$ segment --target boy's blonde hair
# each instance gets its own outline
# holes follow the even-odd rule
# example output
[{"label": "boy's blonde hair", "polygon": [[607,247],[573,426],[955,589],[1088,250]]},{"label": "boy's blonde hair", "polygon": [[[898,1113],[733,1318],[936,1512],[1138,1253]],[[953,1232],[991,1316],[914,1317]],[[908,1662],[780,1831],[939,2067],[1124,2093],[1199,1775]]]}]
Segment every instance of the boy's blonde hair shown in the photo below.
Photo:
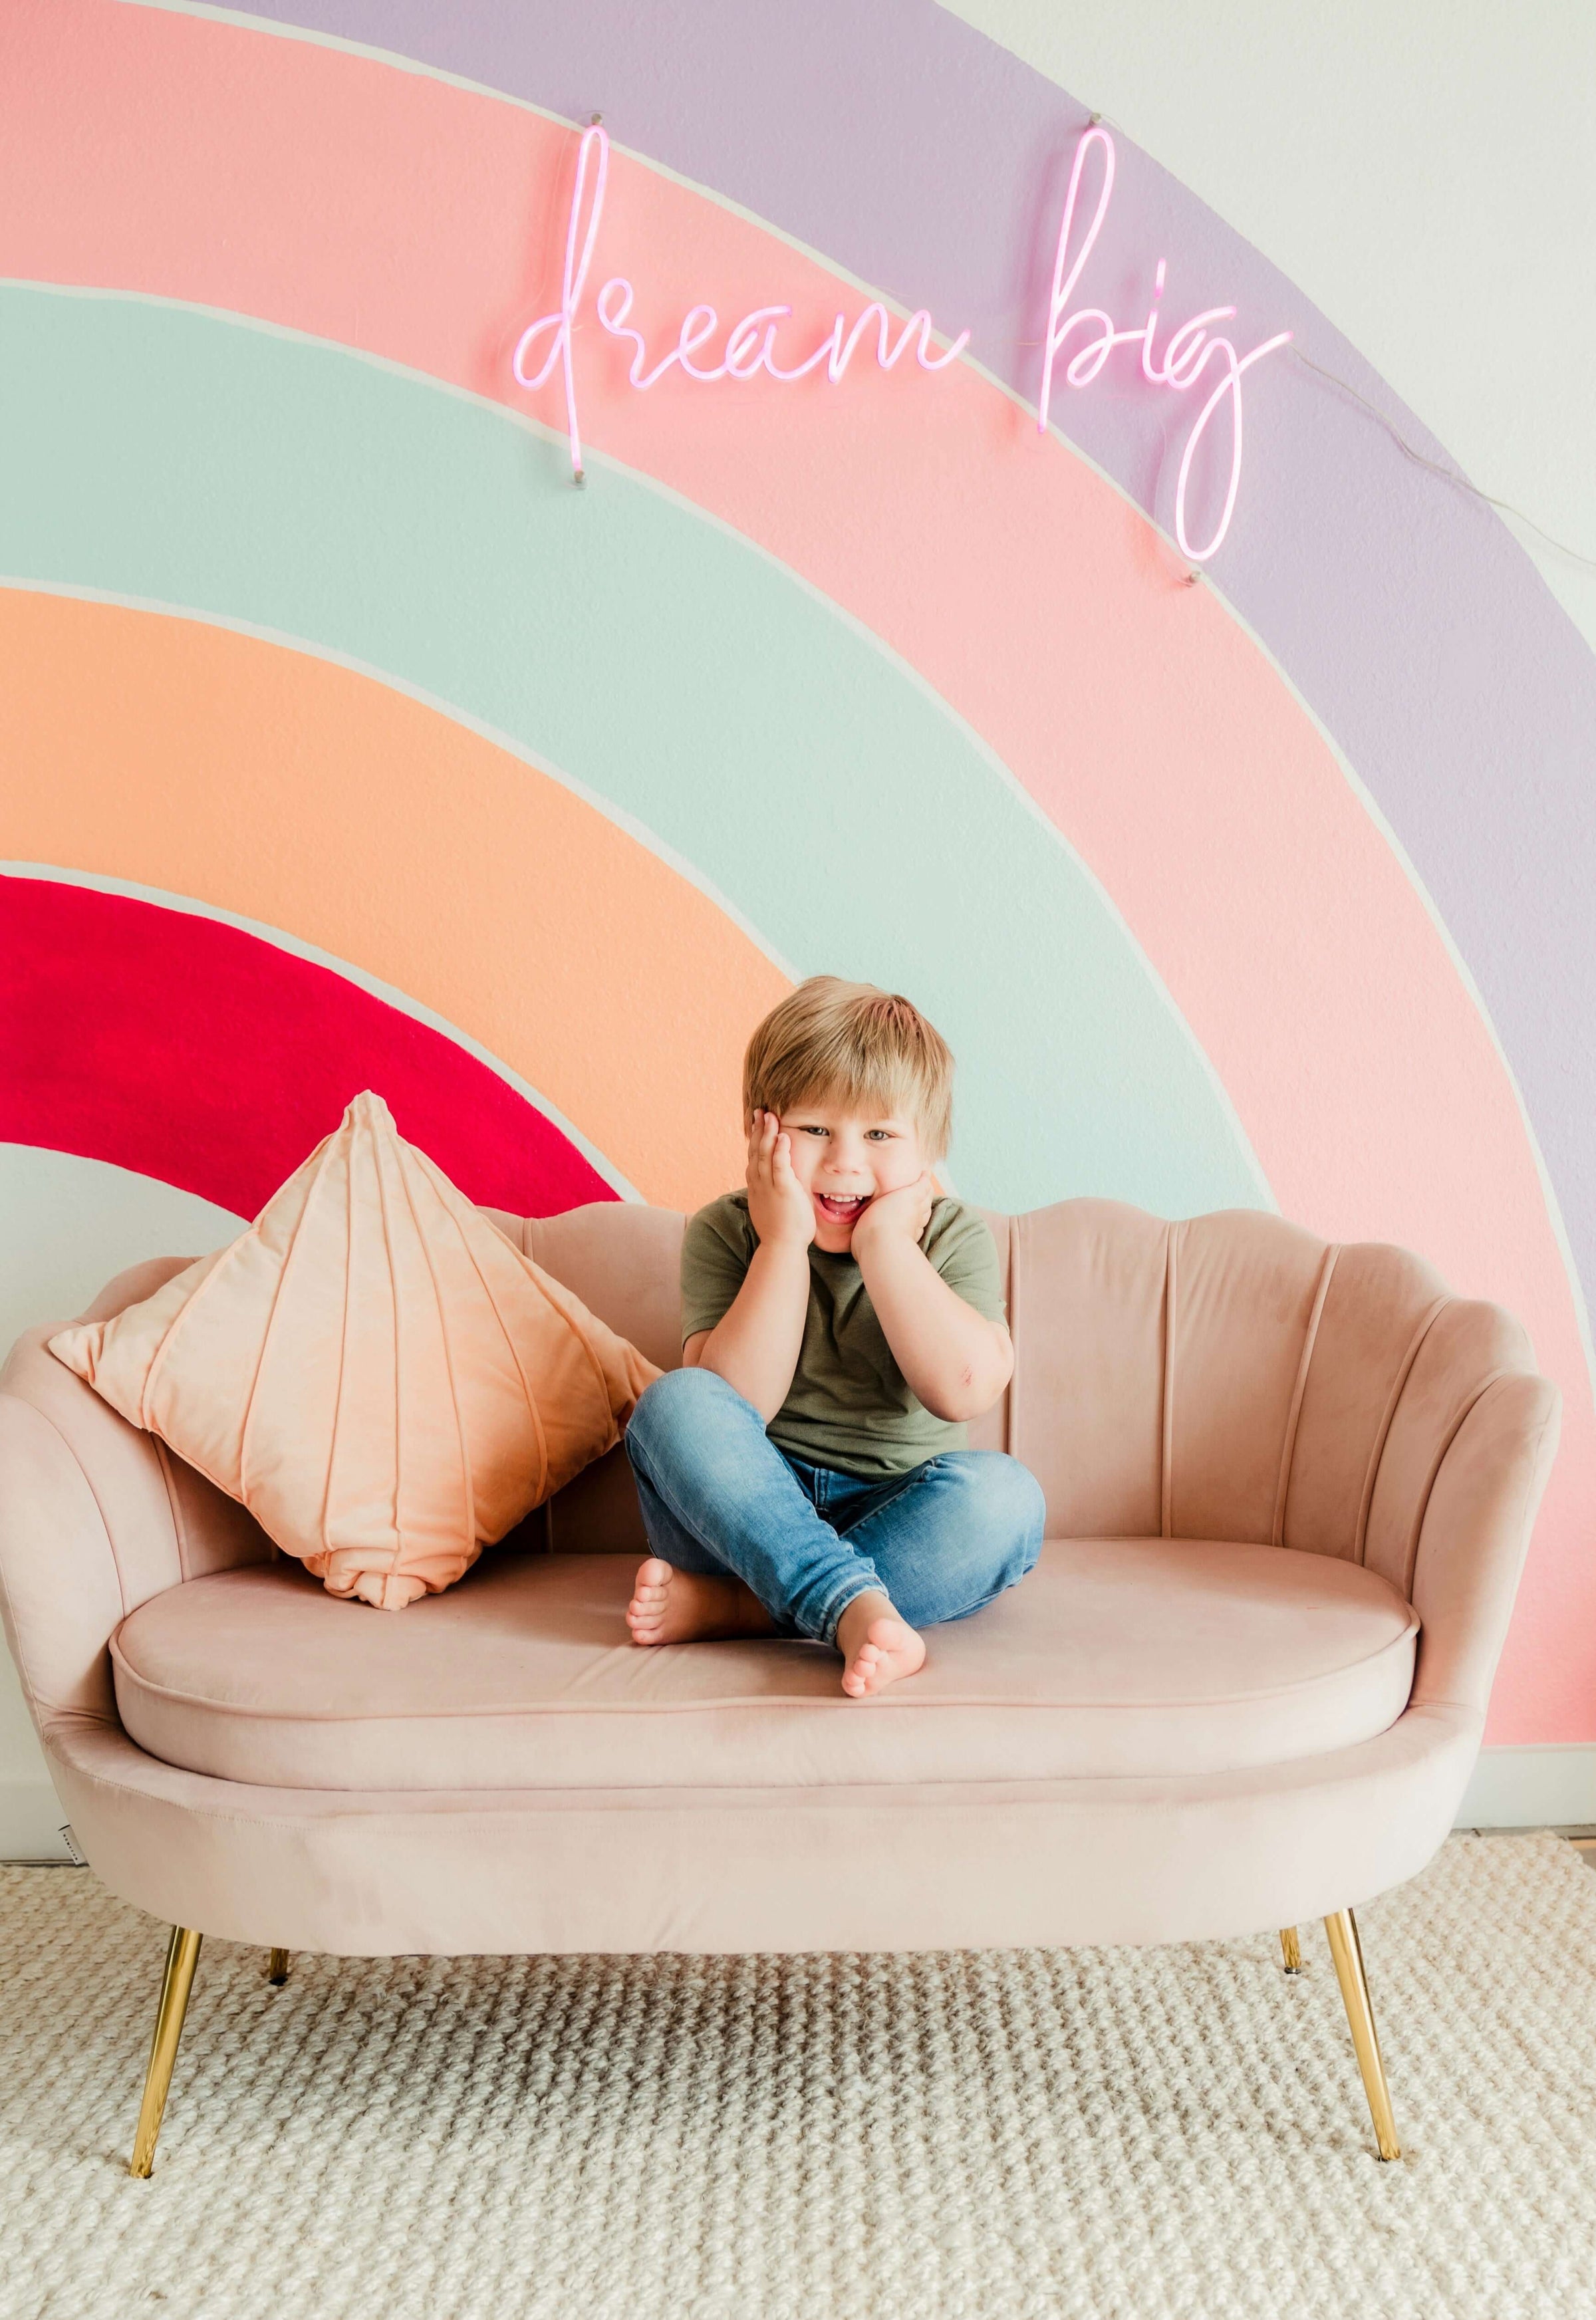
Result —
[{"label": "boy's blonde hair", "polygon": [[802,982],[756,1029],[745,1054],[743,1084],[744,1118],[763,1108],[781,1115],[803,1103],[839,1101],[865,1110],[914,1119],[929,1162],[944,1158],[950,1139],[953,1055],[937,1030],[906,997],[832,975],[818,975]]}]

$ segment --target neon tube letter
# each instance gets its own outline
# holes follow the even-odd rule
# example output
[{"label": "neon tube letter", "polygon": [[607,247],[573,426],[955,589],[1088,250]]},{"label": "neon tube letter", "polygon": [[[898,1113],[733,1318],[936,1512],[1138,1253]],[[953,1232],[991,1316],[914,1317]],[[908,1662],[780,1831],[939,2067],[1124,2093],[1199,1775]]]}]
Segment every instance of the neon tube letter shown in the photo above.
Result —
[{"label": "neon tube letter", "polygon": [[[586,278],[603,204],[607,178],[608,139],[602,126],[594,122],[581,136],[568,223],[560,309],[529,324],[517,344],[512,359],[512,371],[519,384],[533,391],[544,385],[557,361],[563,361],[568,432],[574,480],[581,484],[584,474],[577,413],[571,337],[574,319]],[[598,158],[594,192],[579,263],[575,257],[591,152],[596,149]],[[528,377],[523,366],[534,341],[547,330],[554,332],[549,348],[537,374]]]},{"label": "neon tube letter", "polygon": [[[1111,135],[1097,125],[1084,132],[1076,150],[1068,186],[1055,260],[1038,408],[1038,431],[1046,432],[1051,401],[1054,365],[1066,338],[1077,322],[1093,320],[1103,325],[1101,358],[1091,375],[1094,377],[1114,340],[1112,318],[1101,309],[1083,309],[1059,319],[1075,288],[1102,230],[1111,198],[1115,171],[1115,150]],[[1104,154],[1102,181],[1093,219],[1066,276],[1065,268],[1083,174],[1088,153],[1098,145]],[[1066,374],[1071,385],[1084,385],[1089,379],[1074,377],[1073,367]]]},{"label": "neon tube letter", "polygon": [[[1182,458],[1175,498],[1174,519],[1177,545],[1192,564],[1209,561],[1225,537],[1231,521],[1240,480],[1243,437],[1240,379],[1244,371],[1292,338],[1287,331],[1265,341],[1239,359],[1229,340],[1217,337],[1209,342],[1204,356],[1222,348],[1227,360],[1225,374],[1210,395],[1192,430]],[[1202,550],[1192,546],[1185,527],[1185,501],[1189,473],[1197,447],[1217,407],[1227,395],[1232,400],[1231,462],[1224,506],[1212,539]],[[1176,383],[1181,392],[1196,378],[1195,367],[1188,378]]]}]

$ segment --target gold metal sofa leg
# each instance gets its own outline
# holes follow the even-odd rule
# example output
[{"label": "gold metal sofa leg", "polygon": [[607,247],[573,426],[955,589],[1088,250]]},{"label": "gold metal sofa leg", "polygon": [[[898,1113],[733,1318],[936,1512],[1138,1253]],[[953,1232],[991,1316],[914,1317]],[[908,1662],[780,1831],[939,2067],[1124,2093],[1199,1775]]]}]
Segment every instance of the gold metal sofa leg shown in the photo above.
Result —
[{"label": "gold metal sofa leg", "polygon": [[1296,1926],[1282,1928],[1279,1935],[1283,1960],[1283,1970],[1287,1975],[1301,1975],[1304,1971]]},{"label": "gold metal sofa leg", "polygon": [[150,2177],[202,1940],[200,1933],[175,1926],[170,1938],[138,2125],[129,2172],[135,2178]]},{"label": "gold metal sofa leg", "polygon": [[1349,1908],[1325,1918],[1325,1926],[1374,2128],[1380,2160],[1392,2161],[1401,2157],[1389,2092],[1380,2050],[1359,1938],[1353,1913]]},{"label": "gold metal sofa leg", "polygon": [[291,1953],[287,1949],[274,1947],[270,1949],[268,1973],[269,1985],[278,1988],[284,1986],[288,1979]]}]

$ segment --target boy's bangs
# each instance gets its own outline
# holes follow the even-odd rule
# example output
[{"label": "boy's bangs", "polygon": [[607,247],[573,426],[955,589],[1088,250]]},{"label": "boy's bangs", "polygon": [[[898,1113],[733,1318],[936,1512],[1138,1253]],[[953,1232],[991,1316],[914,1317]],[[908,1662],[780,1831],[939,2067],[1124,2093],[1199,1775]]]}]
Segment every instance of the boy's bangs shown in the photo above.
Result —
[{"label": "boy's bangs", "polygon": [[875,1119],[899,1119],[924,1125],[928,1110],[927,1092],[918,1074],[906,1064],[891,1065],[875,1060],[850,1069],[848,1062],[841,1062],[821,1079],[811,1074],[805,1085],[773,1106],[780,1113],[799,1110],[807,1105],[836,1105]]}]

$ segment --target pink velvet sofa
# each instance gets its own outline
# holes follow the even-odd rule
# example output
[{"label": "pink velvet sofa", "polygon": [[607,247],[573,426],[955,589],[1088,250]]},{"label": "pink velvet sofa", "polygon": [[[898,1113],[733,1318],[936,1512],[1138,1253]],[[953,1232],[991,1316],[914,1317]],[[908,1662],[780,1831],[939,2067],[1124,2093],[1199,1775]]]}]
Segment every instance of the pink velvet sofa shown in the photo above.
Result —
[{"label": "pink velvet sofa", "polygon": [[[1469,1774],[1528,1535],[1556,1442],[1558,1396],[1506,1312],[1455,1298],[1424,1262],[1392,1246],[1329,1246],[1268,1215],[1235,1211],[1171,1225],[1121,1205],[1084,1199],[993,1223],[1018,1348],[1013,1387],[973,1437],[1023,1458],[1047,1491],[1050,1539],[1023,1585],[968,1621],[934,1631],[925,1672],[876,1702],[846,1700],[834,1656],[808,1643],[765,1640],[636,1651],[621,1622],[642,1532],[622,1450],[592,1468],[449,1591],[394,1616],[331,1598],[211,1485],[119,1418],[28,1335],[0,1373],[0,1577],[7,1632],[60,1797],[83,1852],[113,1891],[173,1926],[132,2167],[148,2174],[202,1935],[262,1944],[279,1980],[292,1953],[829,1952],[1191,1941],[1277,1928],[1292,1971],[1300,1920],[1325,1918],[1383,2156],[1398,2152],[1352,1908],[1422,1869],[1450,1828]],[[678,1216],[638,1206],[603,1205],[503,1228],[662,1366],[677,1362]],[[123,1273],[90,1310],[104,1316],[152,1291],[178,1259]]]}]

